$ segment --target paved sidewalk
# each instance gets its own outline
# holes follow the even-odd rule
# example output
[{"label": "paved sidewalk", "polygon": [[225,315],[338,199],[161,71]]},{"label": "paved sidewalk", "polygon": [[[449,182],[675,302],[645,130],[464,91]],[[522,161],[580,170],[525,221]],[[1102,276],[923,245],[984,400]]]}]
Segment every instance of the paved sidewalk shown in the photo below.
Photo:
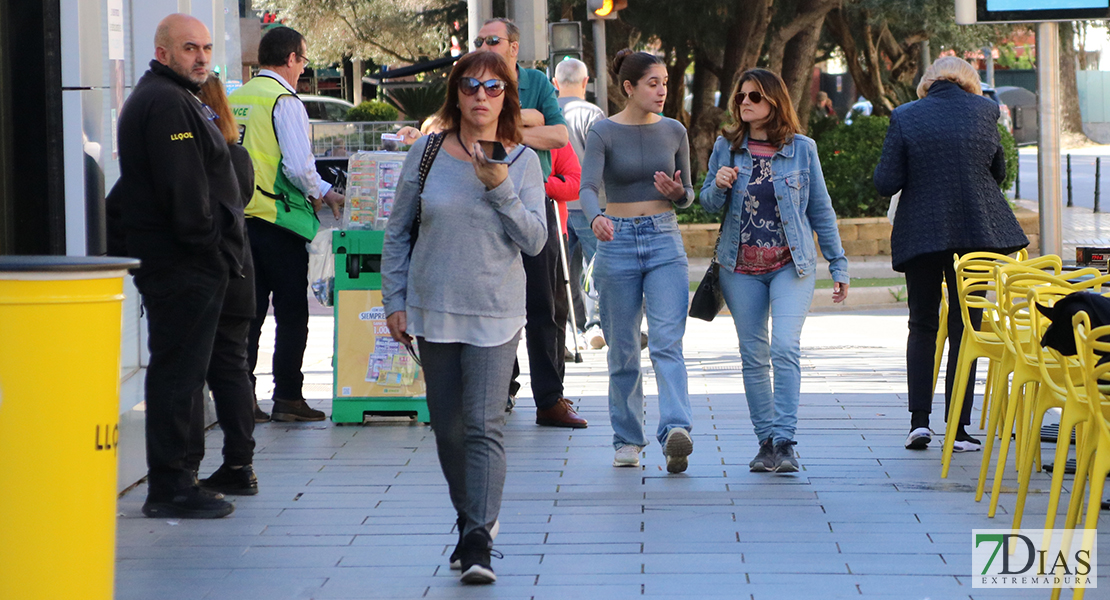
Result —
[{"label": "paved sidewalk", "polygon": [[[803,336],[803,384],[797,450],[803,470],[795,475],[749,474],[747,464],[757,449],[746,409],[732,320],[722,316],[711,324],[690,320],[685,346],[695,423],[690,470],[668,476],[658,444],[646,448],[641,469],[613,469],[606,396],[605,351],[585,351],[583,364],[567,364],[567,391],[592,425],[583,431],[536,427],[527,397],[509,418],[506,437],[509,468],[497,547],[506,558],[493,561],[499,582],[487,587],[462,587],[446,563],[457,536],[430,429],[404,420],[362,426],[266,423],[256,430],[260,495],[236,499],[237,512],[224,520],[171,522],[141,518],[142,486],[120,499],[116,597],[120,600],[419,598],[605,599],[656,597],[710,599],[947,598],[1047,598],[1047,590],[985,590],[971,587],[971,529],[1009,527],[1014,493],[1003,494],[997,519],[986,518],[986,502],[973,502],[980,453],[956,455],[949,479],[940,479],[939,444],[922,453],[901,448],[908,426],[904,388],[905,312],[811,315]],[[331,318],[314,316],[307,364],[310,404],[329,411]],[[1042,527],[1049,477],[1036,473],[1026,510],[1026,526]],[[1107,598],[1110,588],[1110,520],[1103,516],[1099,587],[1088,598]],[[657,425],[656,388],[645,354],[648,432]],[[219,465],[219,429],[209,432],[204,474]],[[1017,487],[1011,470],[1005,488]]]}]

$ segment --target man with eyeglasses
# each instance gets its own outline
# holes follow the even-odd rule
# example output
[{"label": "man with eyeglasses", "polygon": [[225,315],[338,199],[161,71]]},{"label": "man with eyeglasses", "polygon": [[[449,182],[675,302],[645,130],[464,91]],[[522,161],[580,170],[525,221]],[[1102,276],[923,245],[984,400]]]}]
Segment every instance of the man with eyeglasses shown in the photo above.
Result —
[{"label": "man with eyeglasses", "polygon": [[[553,202],[547,201],[548,241],[543,251],[535,257],[523,256],[526,279],[526,344],[529,358],[531,385],[537,408],[536,424],[560,427],[585,428],[588,422],[579,416],[568,399],[564,397],[563,380],[565,369],[565,328],[569,311],[569,300],[566,294],[560,258],[561,236]],[[537,151],[545,181],[550,177],[552,165],[550,151],[567,145],[569,138],[564,117],[558,103],[556,90],[543,72],[516,66],[523,125],[523,143]],[[516,24],[505,18],[496,18],[485,22],[474,41],[477,52],[496,52],[512,65],[517,65],[520,31]],[[516,380],[520,370],[516,363],[509,391],[510,409],[520,385]]]},{"label": "man with eyeglasses", "polygon": [[[326,204],[338,219],[345,200],[316,171],[307,113],[294,88],[306,65],[306,41],[300,33],[286,26],[269,30],[260,41],[258,55],[261,68],[258,74],[228,97],[240,129],[240,143],[249,151],[255,171],[255,193],[246,209],[246,223],[256,271],[255,282],[257,310],[248,338],[248,364],[253,385],[261,332],[272,294],[276,332],[272,368],[274,383],[272,419],[278,421],[324,421],[325,414],[308,406],[303,396],[302,362],[307,342],[309,318],[307,292],[308,253],[305,243],[312,240],[320,226],[316,213]],[[258,422],[270,421],[270,416],[256,406],[255,417]]]},{"label": "man with eyeglasses", "polygon": [[155,34],[155,57],[121,110],[118,123],[120,177],[107,197],[112,254],[127,254],[143,261],[134,278],[146,313],[150,356],[145,382],[145,423],[149,494],[141,511],[150,518],[220,518],[235,510],[221,495],[201,489],[188,459],[189,435],[203,428],[197,405],[205,381],[229,277],[242,277],[244,230],[241,202],[227,142],[212,122],[216,115],[195,97],[210,71],[212,42],[205,24],[186,14],[173,14],[160,21]]}]

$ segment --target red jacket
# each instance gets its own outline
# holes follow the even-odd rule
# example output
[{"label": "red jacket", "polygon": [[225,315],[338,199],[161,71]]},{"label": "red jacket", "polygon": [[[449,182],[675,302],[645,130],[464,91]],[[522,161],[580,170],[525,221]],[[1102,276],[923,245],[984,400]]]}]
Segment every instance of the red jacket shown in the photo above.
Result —
[{"label": "red jacket", "polygon": [[556,202],[559,213],[561,231],[563,235],[567,235],[567,202],[579,200],[579,194],[581,175],[581,168],[576,153],[569,143],[563,147],[551,151],[552,163],[552,172],[545,185],[546,194]]}]

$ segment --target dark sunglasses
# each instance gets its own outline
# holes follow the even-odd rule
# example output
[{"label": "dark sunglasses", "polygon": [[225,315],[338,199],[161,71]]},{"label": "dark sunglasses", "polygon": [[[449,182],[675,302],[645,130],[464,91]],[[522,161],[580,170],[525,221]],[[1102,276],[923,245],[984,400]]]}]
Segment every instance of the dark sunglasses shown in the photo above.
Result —
[{"label": "dark sunglasses", "polygon": [[474,43],[476,48],[481,48],[485,44],[492,46],[496,46],[503,41],[508,41],[496,35],[492,35],[484,38],[482,37],[478,37],[474,39]]},{"label": "dark sunglasses", "polygon": [[422,367],[422,362],[418,354],[411,341],[404,341],[403,344],[411,357],[418,366]]},{"label": "dark sunglasses", "polygon": [[735,98],[737,104],[742,104],[746,98],[750,99],[752,104],[758,104],[766,97],[758,91],[749,92],[736,92]]},{"label": "dark sunglasses", "polygon": [[472,77],[465,77],[460,79],[459,84],[459,90],[465,95],[470,96],[475,95],[480,87],[485,89],[486,95],[490,97],[497,97],[501,95],[507,87],[504,81],[496,79],[490,79],[485,81],[481,81]]}]

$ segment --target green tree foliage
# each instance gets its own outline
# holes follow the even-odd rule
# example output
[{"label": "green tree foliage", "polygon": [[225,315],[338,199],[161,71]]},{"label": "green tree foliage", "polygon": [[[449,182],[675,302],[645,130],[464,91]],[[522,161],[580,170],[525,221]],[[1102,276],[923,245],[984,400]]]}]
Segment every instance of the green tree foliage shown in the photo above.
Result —
[{"label": "green tree foliage", "polygon": [[1004,192],[1013,187],[1018,176],[1019,160],[1019,156],[1014,136],[1001,124],[998,124],[998,128],[1006,162],[1006,176],[1000,187]]},{"label": "green tree foliage", "polygon": [[373,101],[365,101],[349,110],[345,118],[346,121],[353,122],[363,122],[394,121],[398,120],[399,114],[397,109],[389,104],[377,100]]},{"label": "green tree foliage", "polygon": [[313,61],[325,64],[338,61],[345,56],[368,58],[380,65],[400,62],[417,63],[424,57],[440,57],[448,51],[453,30],[452,23],[461,22],[462,32],[466,31],[466,2],[459,0],[255,0],[254,9],[275,11],[290,26],[304,34],[308,41],[308,55]]}]

